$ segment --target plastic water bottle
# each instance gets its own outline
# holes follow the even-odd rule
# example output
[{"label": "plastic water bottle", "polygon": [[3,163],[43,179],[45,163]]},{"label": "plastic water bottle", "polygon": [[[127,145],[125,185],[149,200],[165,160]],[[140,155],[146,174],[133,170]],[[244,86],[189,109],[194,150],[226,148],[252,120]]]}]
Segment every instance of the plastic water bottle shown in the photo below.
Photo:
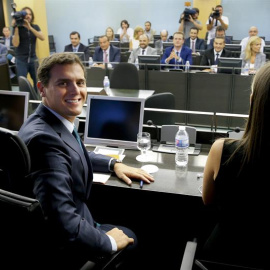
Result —
[{"label": "plastic water bottle", "polygon": [[93,60],[93,58],[91,57],[89,57],[89,67],[92,67],[94,63]]},{"label": "plastic water bottle", "polygon": [[250,67],[248,63],[246,63],[242,71],[242,75],[249,75],[249,69]]},{"label": "plastic water bottle", "polygon": [[109,76],[105,76],[103,82],[104,89],[107,94],[109,93],[110,85],[110,81],[108,77]]},{"label": "plastic water bottle", "polygon": [[175,161],[177,166],[182,167],[186,167],[188,162],[188,154],[189,140],[189,136],[184,126],[179,126],[179,129],[176,134],[175,139],[175,144],[176,150]]},{"label": "plastic water bottle", "polygon": [[185,70],[187,73],[190,69],[190,62],[188,61],[187,60],[185,66]]},{"label": "plastic water bottle", "polygon": [[139,65],[138,58],[136,58],[135,63],[136,68],[139,70]]}]

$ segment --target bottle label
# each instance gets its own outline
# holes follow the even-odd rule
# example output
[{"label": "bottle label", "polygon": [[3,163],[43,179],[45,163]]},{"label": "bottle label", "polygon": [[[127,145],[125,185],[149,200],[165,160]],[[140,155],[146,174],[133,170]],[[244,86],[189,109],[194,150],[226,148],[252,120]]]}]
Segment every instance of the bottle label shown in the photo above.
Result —
[{"label": "bottle label", "polygon": [[176,139],[176,147],[189,147],[189,140],[187,139]]}]

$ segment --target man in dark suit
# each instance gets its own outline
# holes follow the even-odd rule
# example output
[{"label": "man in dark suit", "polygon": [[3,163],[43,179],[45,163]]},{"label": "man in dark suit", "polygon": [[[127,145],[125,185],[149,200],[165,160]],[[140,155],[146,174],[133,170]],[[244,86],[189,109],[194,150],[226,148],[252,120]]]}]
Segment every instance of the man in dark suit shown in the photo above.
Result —
[{"label": "man in dark suit", "polygon": [[198,38],[198,34],[199,30],[195,27],[191,27],[189,35],[190,37],[186,39],[185,40],[184,45],[188,47],[192,50],[192,53],[196,53],[196,50],[205,50],[205,46],[204,41],[203,39]]},{"label": "man in dark suit", "polygon": [[167,64],[174,65],[173,69],[182,69],[181,65],[185,65],[188,60],[191,66],[192,64],[192,50],[188,48],[188,47],[184,45],[184,33],[182,32],[175,32],[173,36],[173,42],[174,46],[169,47],[165,50],[161,60],[161,64]]},{"label": "man in dark suit", "polygon": [[120,50],[118,47],[111,45],[110,46],[110,42],[107,36],[105,35],[99,37],[99,43],[100,45],[95,48],[95,51],[93,57],[93,61],[96,62],[100,62],[93,65],[98,67],[105,68],[105,63],[107,63],[108,67],[112,67],[115,65],[110,63],[119,63],[121,58],[121,55]]},{"label": "man in dark suit", "polygon": [[10,32],[10,28],[5,26],[2,31],[4,36],[3,37],[3,43],[9,50],[12,46],[12,36]]},{"label": "man in dark suit", "polygon": [[33,194],[40,202],[45,214],[53,241],[52,247],[59,247],[58,253],[65,255],[63,263],[68,262],[68,268],[63,267],[60,269],[78,269],[89,259],[94,260],[99,257],[109,255],[128,246],[126,251],[132,253],[137,241],[135,234],[127,228],[108,224],[100,224],[95,221],[87,205],[93,180],[93,171],[107,173],[113,172],[130,186],[132,182],[130,178],[143,180],[146,184],[153,181],[153,177],[141,169],[130,167],[113,158],[87,151],[79,137],[74,126],[74,120],[81,112],[87,96],[86,81],[85,77],[86,71],[78,56],[70,53],[55,53],[44,59],[38,70],[38,88],[42,98],[42,102],[36,110],[27,120],[19,131],[19,135],[28,147],[32,163],[29,178],[33,184]]},{"label": "man in dark suit", "polygon": [[214,42],[214,48],[205,51],[202,57],[200,65],[204,66],[208,66],[217,65],[218,58],[221,57],[231,57],[232,55],[231,51],[224,49],[225,45],[225,38],[223,37],[215,37]]},{"label": "man in dark suit", "polygon": [[[225,44],[231,44],[231,38],[227,37],[225,33],[225,29],[221,26],[217,26],[215,36],[218,37],[224,37],[225,39]],[[215,38],[211,39],[209,45],[208,43],[207,49],[212,49],[213,47],[214,39]]]},{"label": "man in dark suit", "polygon": [[89,53],[89,48],[80,42],[80,35],[78,32],[74,31],[70,33],[70,38],[71,44],[65,46],[64,51],[65,52],[83,52],[84,54],[84,59],[80,59],[88,62],[90,54]]}]

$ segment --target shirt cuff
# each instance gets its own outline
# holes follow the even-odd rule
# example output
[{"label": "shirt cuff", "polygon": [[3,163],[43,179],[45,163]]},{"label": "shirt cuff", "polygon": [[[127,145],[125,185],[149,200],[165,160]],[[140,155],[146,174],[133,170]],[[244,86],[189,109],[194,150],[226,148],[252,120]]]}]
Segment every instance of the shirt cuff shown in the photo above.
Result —
[{"label": "shirt cuff", "polygon": [[117,245],[115,240],[112,236],[108,235],[107,235],[109,238],[111,242],[112,248],[112,253],[116,252],[117,250]]}]

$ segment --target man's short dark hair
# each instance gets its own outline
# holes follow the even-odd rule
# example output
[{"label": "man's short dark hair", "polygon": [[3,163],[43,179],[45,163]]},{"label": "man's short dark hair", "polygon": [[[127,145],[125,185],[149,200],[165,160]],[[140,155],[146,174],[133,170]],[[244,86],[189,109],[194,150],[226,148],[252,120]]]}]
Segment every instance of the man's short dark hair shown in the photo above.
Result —
[{"label": "man's short dark hair", "polygon": [[193,27],[190,28],[190,32],[192,30],[196,30],[198,34],[199,30],[198,28],[193,26]]},{"label": "man's short dark hair", "polygon": [[77,34],[80,40],[80,34],[76,31],[72,31],[70,34],[70,38],[72,34],[73,35],[76,35]]},{"label": "man's short dark hair", "polygon": [[27,7],[22,7],[24,8],[20,9],[25,11],[26,9],[30,10],[32,15],[32,19],[30,23],[34,22],[34,17],[35,19],[33,11],[30,7],[25,6]]},{"label": "man's short dark hair", "polygon": [[38,79],[44,86],[48,86],[51,75],[51,71],[54,66],[57,65],[62,65],[79,64],[82,68],[84,73],[85,79],[86,77],[86,70],[83,64],[80,59],[76,54],[67,52],[62,52],[64,53],[55,53],[51,55],[48,57],[44,58],[40,65],[39,65],[37,73]]},{"label": "man's short dark hair", "polygon": [[145,24],[148,23],[150,24],[151,27],[151,22],[150,21],[146,21]]},{"label": "man's short dark hair", "polygon": [[224,31],[225,33],[225,28],[224,30],[223,26],[220,25],[216,27],[216,32]]},{"label": "man's short dark hair", "polygon": [[98,37],[99,39],[104,38],[106,38],[108,42],[109,40],[109,39],[107,35],[102,35]]},{"label": "man's short dark hair", "polygon": [[225,41],[225,37],[216,37],[215,36],[214,41],[217,39],[222,39],[225,44],[226,42]]}]

